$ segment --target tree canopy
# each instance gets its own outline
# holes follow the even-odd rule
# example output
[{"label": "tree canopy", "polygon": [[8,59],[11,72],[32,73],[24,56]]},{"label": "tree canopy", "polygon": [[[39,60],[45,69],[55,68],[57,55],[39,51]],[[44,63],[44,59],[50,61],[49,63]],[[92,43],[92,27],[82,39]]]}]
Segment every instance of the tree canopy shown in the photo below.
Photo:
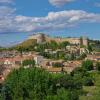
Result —
[{"label": "tree canopy", "polygon": [[89,71],[93,70],[93,62],[91,60],[87,60],[82,62],[82,67],[87,70]]},{"label": "tree canopy", "polygon": [[65,74],[67,75],[62,74],[58,75],[51,74],[47,72],[44,70],[37,68],[33,67],[28,69],[20,68],[19,70],[15,70],[9,75],[5,81],[5,82],[2,89],[2,100],[78,100],[79,96],[80,95],[76,92],[82,88],[83,87],[79,85],[79,83],[73,80],[72,76]]}]

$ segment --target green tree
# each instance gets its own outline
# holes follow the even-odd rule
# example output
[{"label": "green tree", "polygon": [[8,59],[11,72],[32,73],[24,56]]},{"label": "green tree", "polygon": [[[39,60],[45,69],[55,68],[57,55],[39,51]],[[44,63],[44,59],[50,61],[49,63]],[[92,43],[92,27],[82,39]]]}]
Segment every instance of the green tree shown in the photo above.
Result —
[{"label": "green tree", "polygon": [[78,97],[77,93],[73,92],[71,92],[63,88],[57,90],[57,95],[51,95],[47,96],[45,100],[79,100],[79,95]]},{"label": "green tree", "polygon": [[62,49],[66,49],[66,45],[67,47],[70,43],[66,41],[65,41],[59,44],[59,46],[60,50],[62,47]]},{"label": "green tree", "polygon": [[97,62],[96,64],[96,68],[99,72],[100,70],[100,62]]},{"label": "green tree", "polygon": [[[36,68],[32,67],[34,68],[24,69],[22,68],[18,70],[14,70],[8,77],[5,82],[5,86],[3,87],[5,87],[7,83],[7,85],[10,90],[11,92],[12,90],[11,94],[12,100],[26,100],[24,99],[29,100],[44,100],[44,99],[48,93],[49,94],[53,93],[53,91],[54,91],[52,87],[53,87],[52,84],[53,86],[52,78],[50,74],[41,69]],[[6,93],[8,93],[7,91]]]},{"label": "green tree", "polygon": [[57,96],[58,100],[78,100],[78,96],[77,95],[73,95],[76,97],[72,97],[73,94],[67,90],[66,90],[63,88],[59,89],[57,92]]},{"label": "green tree", "polygon": [[85,77],[89,76],[89,74],[85,69],[81,67],[78,67],[74,69],[71,73],[72,76],[78,76],[82,79],[85,75]]},{"label": "green tree", "polygon": [[3,99],[6,100],[52,100],[78,100],[79,95],[77,91],[81,91],[79,90],[82,89],[82,87],[78,81],[74,80],[72,76],[71,75],[63,74],[51,74],[42,69],[34,67],[26,69],[25,70],[22,66],[20,69],[14,70],[9,74],[3,85],[3,98],[7,98],[8,97],[10,99]]},{"label": "green tree", "polygon": [[82,62],[82,67],[88,71],[94,70],[93,69],[93,62],[91,60],[87,60]]},{"label": "green tree", "polygon": [[50,48],[54,50],[56,50],[58,47],[58,45],[56,41],[51,41],[50,44]]},{"label": "green tree", "polygon": [[35,66],[35,61],[33,60],[25,60],[22,62],[22,66],[28,66],[29,64],[30,67]]},{"label": "green tree", "polygon": [[5,100],[13,100],[11,96],[11,92],[8,86],[6,85],[4,86],[3,87],[1,92],[2,96],[2,99]]},{"label": "green tree", "polygon": [[85,77],[83,83],[85,86],[93,86],[94,85],[93,78],[89,77]]},{"label": "green tree", "polygon": [[91,52],[93,51],[92,45],[88,45],[88,49],[90,53]]}]

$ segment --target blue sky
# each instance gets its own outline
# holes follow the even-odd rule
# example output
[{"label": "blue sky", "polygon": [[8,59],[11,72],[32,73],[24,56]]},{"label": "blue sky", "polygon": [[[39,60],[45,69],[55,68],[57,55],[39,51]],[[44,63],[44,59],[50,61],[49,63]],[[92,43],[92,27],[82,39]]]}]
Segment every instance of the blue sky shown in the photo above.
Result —
[{"label": "blue sky", "polygon": [[7,46],[15,44],[25,40],[28,36],[37,32],[43,32],[47,34],[49,34],[53,36],[69,36],[74,37],[87,36],[93,39],[100,39],[100,0],[0,0],[0,45],[3,46]]}]

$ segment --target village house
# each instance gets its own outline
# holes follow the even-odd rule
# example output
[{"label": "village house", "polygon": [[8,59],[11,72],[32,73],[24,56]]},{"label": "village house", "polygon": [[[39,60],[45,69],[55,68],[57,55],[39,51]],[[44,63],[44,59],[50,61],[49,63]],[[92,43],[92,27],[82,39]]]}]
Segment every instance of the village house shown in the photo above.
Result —
[{"label": "village house", "polygon": [[85,48],[80,48],[80,54],[87,53],[89,53],[89,50]]},{"label": "village house", "polygon": [[74,69],[81,66],[82,61],[66,61],[68,62],[64,62],[64,70],[68,72],[69,73],[73,71]]},{"label": "village house", "polygon": [[49,72],[49,73],[53,73],[57,74],[58,73],[62,73],[62,68],[49,68],[45,70]]},{"label": "village house", "polygon": [[34,55],[35,64],[39,67],[40,67],[44,60],[43,56],[36,55],[35,57]]},{"label": "village house", "polygon": [[100,52],[93,52],[94,55],[99,56],[100,56]]},{"label": "village house", "polygon": [[41,62],[41,66],[43,69],[52,68],[51,64],[50,66],[50,61],[52,60],[49,59],[44,59],[42,63]]},{"label": "village house", "polygon": [[11,69],[17,67],[15,66],[19,66],[21,64],[22,60],[21,58],[2,58],[1,60],[0,58],[0,62],[2,62],[4,67]]},{"label": "village house", "polygon": [[23,57],[19,56],[17,56],[9,58],[0,58],[0,75],[1,79],[0,77],[0,82],[2,82],[5,78],[13,69],[17,69],[20,68],[23,61],[29,59],[33,59],[33,56],[28,56],[24,55]]},{"label": "village house", "polygon": [[79,55],[80,53],[80,47],[78,46],[66,46],[66,50],[70,52],[72,55],[72,53],[76,55]]},{"label": "village house", "polygon": [[18,52],[14,50],[12,51],[1,51],[0,54],[0,58],[6,58],[13,57],[19,54],[18,53]]},{"label": "village house", "polygon": [[[49,65],[53,67],[55,65],[53,64],[60,63],[58,64],[63,65],[64,61],[65,60],[50,60]],[[61,67],[62,67],[62,66],[61,65]]]},{"label": "village house", "polygon": [[91,55],[87,55],[86,59],[88,59],[94,61],[100,61],[100,55],[92,54]]}]

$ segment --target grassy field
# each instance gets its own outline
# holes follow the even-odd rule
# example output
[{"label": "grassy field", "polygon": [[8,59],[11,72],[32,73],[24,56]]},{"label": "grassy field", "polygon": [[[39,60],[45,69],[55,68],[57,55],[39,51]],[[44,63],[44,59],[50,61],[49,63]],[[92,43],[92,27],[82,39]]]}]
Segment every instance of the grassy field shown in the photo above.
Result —
[{"label": "grassy field", "polygon": [[100,100],[100,73],[96,72],[94,72],[90,74],[92,75],[94,79],[94,84],[95,82],[94,86],[84,86],[83,89],[87,94],[82,96],[80,96],[80,100]]}]

